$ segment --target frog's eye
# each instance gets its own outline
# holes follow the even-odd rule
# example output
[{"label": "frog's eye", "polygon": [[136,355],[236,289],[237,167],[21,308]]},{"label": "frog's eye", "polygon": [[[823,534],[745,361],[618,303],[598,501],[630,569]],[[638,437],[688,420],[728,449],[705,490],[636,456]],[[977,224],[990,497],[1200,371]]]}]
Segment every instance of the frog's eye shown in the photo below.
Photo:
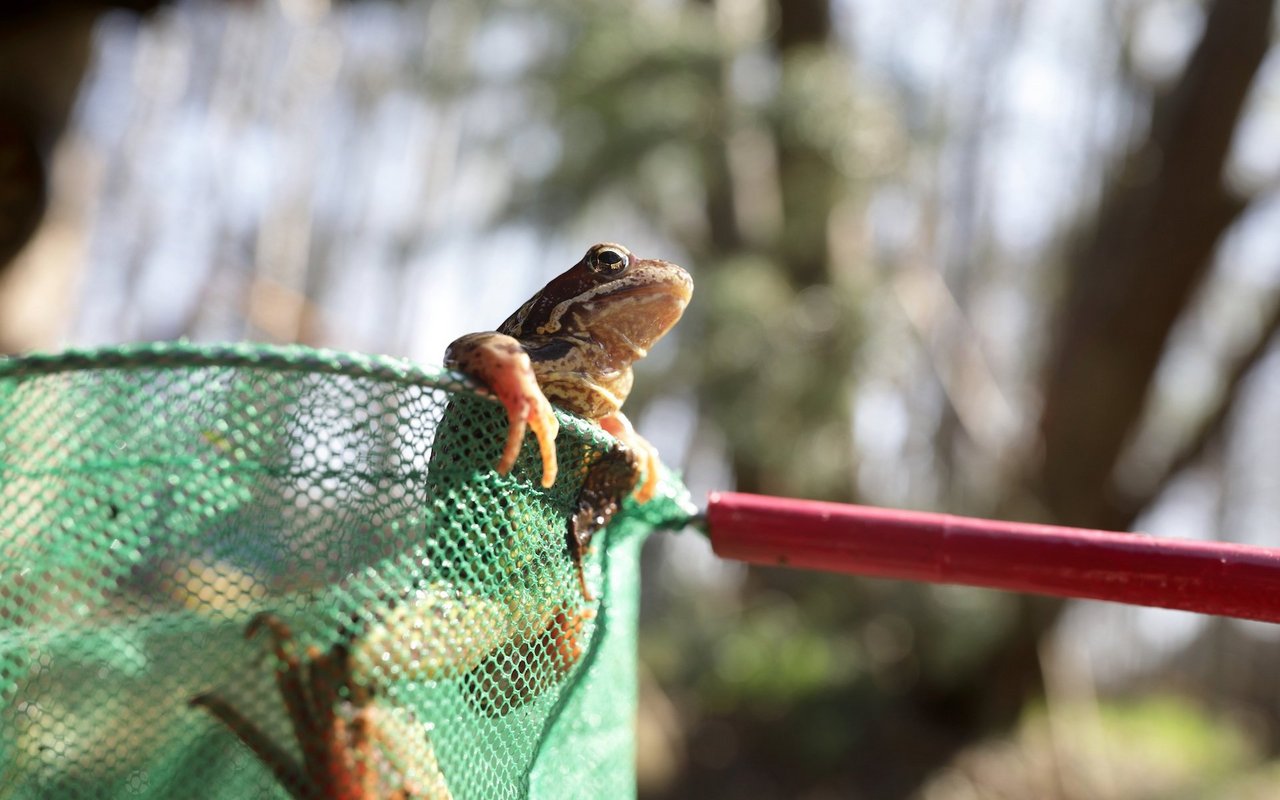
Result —
[{"label": "frog's eye", "polygon": [[602,246],[598,245],[589,252],[587,260],[588,267],[594,272],[601,274],[615,274],[620,272],[628,266],[630,259],[630,254],[622,248],[608,245]]}]

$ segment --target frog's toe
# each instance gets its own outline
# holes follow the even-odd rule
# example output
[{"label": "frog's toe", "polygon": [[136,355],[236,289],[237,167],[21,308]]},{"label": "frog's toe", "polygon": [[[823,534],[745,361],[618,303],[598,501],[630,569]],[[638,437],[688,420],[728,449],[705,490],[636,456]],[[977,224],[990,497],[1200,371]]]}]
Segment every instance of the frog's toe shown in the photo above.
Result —
[{"label": "frog's toe", "polygon": [[581,594],[584,600],[589,603],[593,602],[597,599],[589,584],[586,574],[585,556],[588,554],[584,553],[579,555],[575,560],[575,568]]},{"label": "frog's toe", "polygon": [[557,665],[558,671],[562,674],[575,664],[585,651],[585,636],[587,622],[597,616],[595,610],[590,608],[579,608],[573,611],[555,610],[547,629],[551,635],[549,643],[549,654],[553,659],[552,663]]},{"label": "frog's toe", "polygon": [[554,485],[558,472],[557,454],[555,442],[558,434],[559,424],[549,403],[540,393],[528,418],[528,423],[536,437],[540,451],[543,469],[542,486],[547,489]]},{"label": "frog's toe", "polygon": [[531,430],[534,434],[540,451],[543,469],[542,486],[550,488],[554,483],[558,473],[558,467],[555,440],[558,434],[558,422],[548,401],[539,393],[532,395],[523,395],[513,398],[502,398],[507,410],[509,429],[504,448],[496,469],[502,475],[509,474],[519,455],[527,431]]},{"label": "frog's toe", "polygon": [[637,502],[642,503],[648,502],[655,496],[659,481],[659,472],[660,462],[656,450],[646,442],[643,443],[647,446],[642,454],[642,461],[644,468],[644,480],[637,488],[634,495]]},{"label": "frog's toe", "polygon": [[524,440],[527,429],[526,417],[519,408],[507,407],[509,425],[507,438],[496,469],[498,473],[504,476],[510,473],[518,456]]},{"label": "frog's toe", "polygon": [[527,431],[532,430],[538,442],[543,464],[543,486],[549,487],[554,483],[557,473],[555,439],[558,433],[558,422],[548,401],[538,383],[530,358],[518,341],[505,335],[491,333],[470,335],[455,341],[446,353],[446,364],[466,373],[488,388],[506,409],[509,425],[507,437],[496,470],[503,475],[509,474],[517,460]]}]

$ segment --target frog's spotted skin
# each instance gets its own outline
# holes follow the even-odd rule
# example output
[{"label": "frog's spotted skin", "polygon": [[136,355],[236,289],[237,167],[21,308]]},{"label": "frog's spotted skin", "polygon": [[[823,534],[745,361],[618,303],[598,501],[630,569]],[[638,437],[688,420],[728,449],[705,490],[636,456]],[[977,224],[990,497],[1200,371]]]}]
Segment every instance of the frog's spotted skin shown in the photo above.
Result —
[{"label": "frog's spotted skin", "polygon": [[[611,515],[624,495],[633,488],[640,503],[652,498],[657,482],[657,457],[653,447],[636,433],[620,410],[633,384],[632,364],[646,355],[650,347],[677,323],[692,295],[693,281],[683,268],[661,260],[637,258],[621,244],[603,243],[592,246],[578,263],[546,285],[494,331],[466,335],[453,342],[445,353],[445,365],[470,375],[493,391],[507,410],[511,428],[497,470],[505,475],[513,467],[527,429],[536,435],[543,462],[543,486],[552,486],[558,473],[554,441],[559,428],[550,403],[597,422],[626,445],[625,468],[610,462],[608,480],[591,481],[592,491],[584,491],[568,532],[569,548],[578,560],[593,534]],[[643,468],[645,481],[636,489]]]}]

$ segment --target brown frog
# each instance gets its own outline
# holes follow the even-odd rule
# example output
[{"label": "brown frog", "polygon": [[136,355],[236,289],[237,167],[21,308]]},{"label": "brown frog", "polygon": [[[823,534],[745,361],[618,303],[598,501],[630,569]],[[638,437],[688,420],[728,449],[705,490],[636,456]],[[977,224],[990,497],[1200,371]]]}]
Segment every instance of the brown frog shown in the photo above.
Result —
[{"label": "brown frog", "polygon": [[582,574],[581,558],[592,534],[606,523],[629,491],[642,503],[654,496],[658,477],[657,451],[635,431],[620,409],[633,384],[632,364],[646,355],[650,347],[677,323],[691,297],[693,286],[689,273],[677,265],[654,259],[640,259],[619,244],[602,243],[592,246],[578,263],[550,282],[492,332],[468,334],[454,341],[445,352],[445,365],[462,372],[489,388],[506,408],[510,428],[497,470],[506,475],[515,463],[527,430],[533,431],[541,452],[544,488],[554,485],[557,473],[555,439],[559,429],[552,403],[595,422],[622,442],[623,448],[590,468],[567,532],[568,546],[578,568],[584,596],[592,598]]},{"label": "brown frog", "polygon": [[[463,675],[464,687],[475,706],[491,716],[508,712],[565,676],[582,655],[585,622],[596,615],[594,609],[510,605],[441,581],[389,605],[377,621],[355,631],[329,649],[301,646],[284,620],[268,612],[256,616],[245,634],[269,633],[277,659],[276,678],[301,759],[216,691],[199,695],[189,702],[213,715],[272,770],[294,797],[353,798],[449,798],[450,793],[423,728],[388,700],[379,666],[390,664],[412,679],[435,679]],[[486,385],[505,406],[511,427],[497,469],[505,475],[513,468],[528,429],[535,433],[542,458],[544,487],[553,486],[557,472],[555,440],[559,428],[551,403],[598,423],[624,444],[590,463],[565,534],[585,600],[593,601],[581,564],[592,535],[605,525],[629,492],[643,503],[655,494],[659,466],[655,449],[636,433],[619,409],[633,385],[631,365],[676,324],[692,294],[692,280],[682,268],[664,261],[639,259],[616,243],[591,246],[581,261],[549,283],[494,331],[461,336],[446,351],[445,363]]]}]

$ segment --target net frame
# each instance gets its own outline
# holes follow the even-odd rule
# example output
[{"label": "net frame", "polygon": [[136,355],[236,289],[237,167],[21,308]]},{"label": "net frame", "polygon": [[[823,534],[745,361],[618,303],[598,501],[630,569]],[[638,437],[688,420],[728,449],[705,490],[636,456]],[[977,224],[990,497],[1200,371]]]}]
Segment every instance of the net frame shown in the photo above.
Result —
[{"label": "net frame", "polygon": [[307,744],[282,684],[302,685],[304,698],[327,697],[347,718],[346,744],[373,720],[390,743],[362,738],[360,791],[403,797],[624,797],[634,793],[635,630],[638,550],[646,532],[692,512],[680,482],[665,474],[657,498],[639,507],[631,501],[600,537],[585,569],[600,590],[596,603],[583,603],[561,533],[587,468],[618,442],[585,420],[560,412],[562,477],[550,491],[540,488],[536,447],[529,440],[509,477],[492,471],[506,428],[502,409],[460,375],[393,358],[289,346],[159,343],[0,359],[0,779],[0,797],[213,797],[364,796],[286,787],[278,770],[191,700],[210,694],[246,716],[297,764],[306,765]]}]

